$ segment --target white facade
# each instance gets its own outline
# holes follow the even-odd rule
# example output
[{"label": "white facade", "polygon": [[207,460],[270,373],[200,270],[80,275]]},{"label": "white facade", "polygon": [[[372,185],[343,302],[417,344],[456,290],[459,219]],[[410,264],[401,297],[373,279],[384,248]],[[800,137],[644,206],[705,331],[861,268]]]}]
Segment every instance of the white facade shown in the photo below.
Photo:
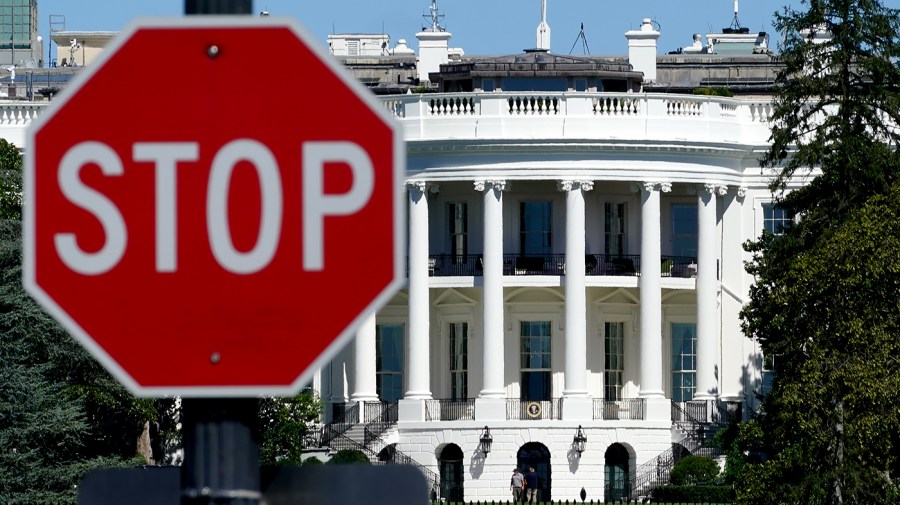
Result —
[{"label": "white facade", "polygon": [[[549,455],[552,499],[577,500],[583,486],[589,498],[604,498],[606,456],[615,443],[627,450],[630,474],[686,436],[675,421],[687,410],[710,421],[725,402],[748,413],[762,387],[761,356],[757,345],[740,333],[739,314],[753,279],[744,271],[743,242],[758,237],[763,228],[763,206],[772,200],[757,160],[768,139],[769,99],[629,93],[482,93],[385,97],[383,102],[405,128],[409,169],[409,286],[377,315],[377,331],[400,331],[403,343],[402,385],[396,447],[439,475],[443,451],[453,443],[462,451],[465,500],[508,499],[508,476],[526,444],[541,444]],[[522,354],[524,323],[539,323],[549,331],[548,391],[540,401],[541,413],[529,419]],[[453,336],[461,327],[467,334],[466,401],[454,401]],[[383,374],[384,337],[376,350],[347,356],[356,366],[325,369],[322,373]],[[609,399],[607,354],[610,331],[623,332],[620,353],[622,388]],[[531,231],[522,226],[530,205],[543,210],[548,224]],[[455,234],[452,215],[465,206],[465,241]],[[573,437],[580,426],[589,439],[581,457],[573,450]],[[485,425],[494,439],[487,457],[477,450]],[[544,234],[545,249],[529,251],[532,231]],[[686,331],[696,337],[695,343],[678,345]],[[612,220],[622,224],[621,230],[609,230]],[[695,384],[686,397],[684,382]]]}]

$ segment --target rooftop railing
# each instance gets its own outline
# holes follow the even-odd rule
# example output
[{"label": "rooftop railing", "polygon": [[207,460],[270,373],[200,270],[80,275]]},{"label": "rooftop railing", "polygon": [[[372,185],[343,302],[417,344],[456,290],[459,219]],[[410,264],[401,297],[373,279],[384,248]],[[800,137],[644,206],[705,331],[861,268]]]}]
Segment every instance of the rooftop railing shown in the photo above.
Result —
[{"label": "rooftop railing", "polygon": [[501,92],[452,93],[436,94],[432,93],[382,97],[382,103],[404,126],[406,140],[501,138],[521,139],[538,138],[625,140],[667,140],[683,142],[711,142],[733,144],[762,144],[767,142],[772,108],[770,100],[652,93],[530,92]]}]

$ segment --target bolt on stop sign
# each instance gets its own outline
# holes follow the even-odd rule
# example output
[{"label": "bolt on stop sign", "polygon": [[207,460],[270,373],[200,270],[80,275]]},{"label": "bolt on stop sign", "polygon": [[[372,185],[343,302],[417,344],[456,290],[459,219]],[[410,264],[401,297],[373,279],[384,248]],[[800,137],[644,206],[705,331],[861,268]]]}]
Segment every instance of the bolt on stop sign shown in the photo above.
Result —
[{"label": "bolt on stop sign", "polygon": [[353,336],[358,327],[394,294],[402,282],[404,148],[398,127],[376,99],[296,23],[284,19],[225,17],[155,19],[132,24],[29,130],[25,178],[25,288],[128,388],[139,395],[230,396],[294,393]]}]

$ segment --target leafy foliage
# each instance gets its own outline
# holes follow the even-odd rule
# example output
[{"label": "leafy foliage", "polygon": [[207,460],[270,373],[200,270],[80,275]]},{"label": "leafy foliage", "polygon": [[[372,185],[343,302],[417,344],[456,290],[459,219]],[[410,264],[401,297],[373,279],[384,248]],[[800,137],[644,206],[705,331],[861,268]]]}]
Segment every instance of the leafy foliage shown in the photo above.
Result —
[{"label": "leafy foliage", "polygon": [[[900,307],[900,237],[900,194],[895,188],[900,180],[899,130],[892,126],[900,123],[900,10],[885,8],[880,0],[806,0],[802,12],[787,8],[776,16],[775,27],[786,34],[782,56],[786,70],[777,79],[771,145],[760,164],[776,169],[771,186],[781,206],[801,219],[779,238],[767,233],[746,247],[753,257],[746,270],[756,278],[742,316],[744,333],[760,342],[765,354],[775,360],[776,379],[755,422],[743,427],[736,443],[746,455],[731,454],[727,476],[735,481],[738,503],[890,503],[897,498],[898,461],[900,349],[898,311]],[[816,39],[815,33],[831,36]]]},{"label": "leafy foliage", "polygon": [[672,484],[680,486],[686,486],[706,484],[713,484],[717,479],[720,472],[718,464],[712,459],[705,457],[691,455],[683,458],[676,463],[671,471],[670,478]]},{"label": "leafy foliage", "polygon": [[259,400],[260,446],[260,461],[262,465],[281,464],[300,464],[302,451],[303,441],[313,423],[318,420],[322,409],[322,404],[314,393],[308,391],[291,398],[263,398]]},{"label": "leafy foliage", "polygon": [[17,147],[4,139],[0,139],[0,219],[21,219],[22,205],[22,157]]},{"label": "leafy foliage", "polygon": [[327,464],[371,464],[371,462],[367,456],[361,451],[354,449],[341,449],[328,460]]}]

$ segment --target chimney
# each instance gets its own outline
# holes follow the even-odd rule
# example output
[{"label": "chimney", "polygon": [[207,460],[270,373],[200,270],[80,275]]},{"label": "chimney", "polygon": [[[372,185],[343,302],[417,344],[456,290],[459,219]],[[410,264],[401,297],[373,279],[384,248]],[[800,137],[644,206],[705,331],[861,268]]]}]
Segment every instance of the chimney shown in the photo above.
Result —
[{"label": "chimney", "polygon": [[656,31],[652,25],[652,20],[648,18],[644,18],[640,29],[625,32],[625,36],[628,41],[628,46],[629,50],[628,54],[630,63],[635,71],[643,72],[645,82],[651,82],[656,81],[656,70],[657,42],[660,36],[660,32]]},{"label": "chimney", "polygon": [[440,65],[448,63],[449,57],[449,41],[452,36],[449,32],[443,31],[424,31],[416,34],[419,44],[419,54],[417,68],[419,78],[421,82],[429,81],[429,72],[437,72],[440,70]]},{"label": "chimney", "polygon": [[444,16],[438,12],[437,0],[432,0],[430,14],[423,16],[430,21],[431,26],[416,34],[419,44],[419,55],[417,65],[418,79],[423,83],[429,81],[429,73],[440,71],[440,65],[448,63],[449,57],[449,41],[453,36],[439,23]]}]

